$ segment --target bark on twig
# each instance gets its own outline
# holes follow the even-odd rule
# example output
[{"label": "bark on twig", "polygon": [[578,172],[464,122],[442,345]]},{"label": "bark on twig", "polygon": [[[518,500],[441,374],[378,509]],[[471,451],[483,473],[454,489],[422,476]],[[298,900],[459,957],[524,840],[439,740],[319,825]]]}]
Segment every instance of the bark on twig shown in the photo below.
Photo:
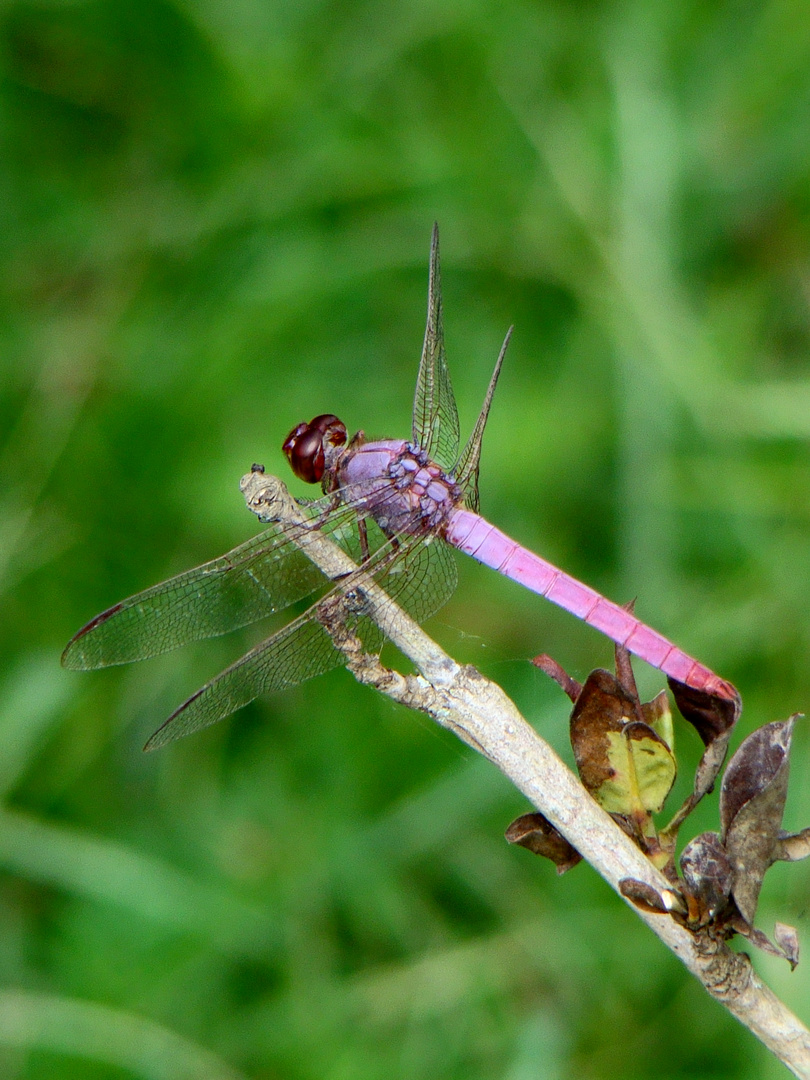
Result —
[{"label": "bark on twig", "polygon": [[[320,617],[356,678],[402,704],[425,713],[493,762],[618,893],[621,879],[631,878],[647,883],[659,892],[671,886],[592,798],[548,744],[541,739],[502,690],[471,666],[459,666],[367,576],[357,572],[357,565],[317,529],[297,533],[297,543],[330,580],[352,573],[351,604],[363,604],[363,610],[414,665],[420,674],[404,676],[383,666],[345,626],[346,594],[339,593],[321,608]],[[810,1032],[756,975],[747,956],[732,952],[725,943],[692,934],[668,916],[643,912],[631,903],[631,908],[678,957],[714,998],[723,1004],[798,1077],[810,1080]],[[241,486],[249,508],[262,520],[295,526],[307,520],[281,481],[256,470],[243,478]]]}]

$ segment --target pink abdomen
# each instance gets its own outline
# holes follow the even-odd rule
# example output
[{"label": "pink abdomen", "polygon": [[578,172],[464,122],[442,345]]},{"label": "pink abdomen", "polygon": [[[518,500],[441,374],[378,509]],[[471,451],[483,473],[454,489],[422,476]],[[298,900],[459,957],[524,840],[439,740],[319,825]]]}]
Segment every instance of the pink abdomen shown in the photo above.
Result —
[{"label": "pink abdomen", "polygon": [[694,688],[731,700],[737,697],[736,689],[623,608],[515,542],[480,516],[467,510],[457,509],[450,515],[445,532],[446,541],[479,561],[521,584],[577,616],[667,675]]}]

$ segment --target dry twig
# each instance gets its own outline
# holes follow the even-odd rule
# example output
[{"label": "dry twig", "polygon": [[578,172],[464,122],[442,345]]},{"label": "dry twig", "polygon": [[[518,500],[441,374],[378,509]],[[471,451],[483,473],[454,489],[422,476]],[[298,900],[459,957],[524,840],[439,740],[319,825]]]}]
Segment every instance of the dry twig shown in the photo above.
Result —
[{"label": "dry twig", "polygon": [[[369,578],[360,573],[350,558],[315,528],[296,541],[328,578],[338,581],[353,572],[351,588],[322,604],[319,616],[356,678],[404,705],[425,713],[493,762],[618,893],[621,879],[634,878],[662,892],[671,886],[591,797],[554,751],[525,720],[505,693],[471,666],[459,666]],[[810,1032],[756,975],[747,956],[733,952],[725,943],[691,933],[668,916],[644,912],[631,904],[635,912],[708,990],[785,1064],[795,1076],[810,1080]],[[261,520],[297,525],[307,520],[280,480],[259,471],[244,476],[241,486],[249,507]],[[383,666],[346,627],[347,604],[356,612],[358,604],[415,666],[419,675],[404,675]]]}]

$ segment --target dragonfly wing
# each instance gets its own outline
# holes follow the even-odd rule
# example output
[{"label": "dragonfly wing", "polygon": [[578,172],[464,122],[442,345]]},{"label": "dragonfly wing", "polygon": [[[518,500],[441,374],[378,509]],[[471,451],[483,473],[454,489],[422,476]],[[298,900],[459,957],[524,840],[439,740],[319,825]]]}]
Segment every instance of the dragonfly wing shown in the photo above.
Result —
[{"label": "dragonfly wing", "polygon": [[[70,669],[92,669],[131,662],[167,652],[189,642],[217,636],[254,622],[275,611],[280,611],[328,581],[294,541],[296,531],[273,526],[225,555],[154,586],[119,603],[94,618],[74,636],[63,653],[62,664]],[[353,509],[343,506],[328,518],[324,531],[355,559],[359,554]],[[306,510],[315,517],[330,500],[319,500]]]},{"label": "dragonfly wing", "polygon": [[419,538],[408,544],[386,573],[379,578],[380,585],[391,598],[417,622],[421,622],[433,615],[445,604],[455,589],[457,582],[457,567],[455,558],[449,546],[436,537]]},{"label": "dragonfly wing", "polygon": [[483,435],[487,421],[492,400],[512,331],[511,326],[503,342],[479,417],[464,449],[452,473],[462,490],[466,504],[477,514],[479,508],[478,476]]},{"label": "dragonfly wing", "polygon": [[[351,592],[353,574],[300,617],[256,647],[203,687],[175,711],[147,742],[145,749],[151,750],[217,722],[264,694],[290,687],[344,664],[347,660],[317,617],[330,598]],[[409,540],[397,550],[390,544],[377,552],[357,574],[358,579],[374,576],[390,596],[416,619],[428,618],[447,600],[455,587],[457,574],[454,557],[448,546],[436,538]],[[349,629],[360,638],[367,653],[379,652],[385,638],[376,623],[362,613],[353,614],[348,603],[344,617]]]},{"label": "dragonfly wing", "polygon": [[459,419],[444,350],[439,252],[438,224],[434,224],[431,247],[427,323],[415,394],[412,427],[413,441],[444,468],[449,469],[455,462],[458,451]]},{"label": "dragonfly wing", "polygon": [[345,663],[345,657],[334,645],[330,636],[315,616],[313,608],[245,655],[204,686],[175,711],[149,739],[143,749],[151,750],[208,726],[228,716],[260,695],[292,686]]}]

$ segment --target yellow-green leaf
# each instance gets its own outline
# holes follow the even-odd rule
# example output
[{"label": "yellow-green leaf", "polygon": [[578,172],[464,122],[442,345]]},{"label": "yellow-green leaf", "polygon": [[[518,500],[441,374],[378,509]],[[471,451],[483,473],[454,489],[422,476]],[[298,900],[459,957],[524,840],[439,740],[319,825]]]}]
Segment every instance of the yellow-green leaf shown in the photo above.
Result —
[{"label": "yellow-green leaf", "polygon": [[675,760],[666,743],[649,725],[635,721],[625,725],[621,732],[606,732],[608,744],[607,756],[612,775],[603,781],[594,795],[605,811],[627,815],[660,811],[677,775]]},{"label": "yellow-green leaf", "polygon": [[666,691],[662,690],[652,701],[642,704],[641,708],[645,720],[662,739],[670,750],[674,752],[674,729],[672,713],[669,702],[669,698]]}]

